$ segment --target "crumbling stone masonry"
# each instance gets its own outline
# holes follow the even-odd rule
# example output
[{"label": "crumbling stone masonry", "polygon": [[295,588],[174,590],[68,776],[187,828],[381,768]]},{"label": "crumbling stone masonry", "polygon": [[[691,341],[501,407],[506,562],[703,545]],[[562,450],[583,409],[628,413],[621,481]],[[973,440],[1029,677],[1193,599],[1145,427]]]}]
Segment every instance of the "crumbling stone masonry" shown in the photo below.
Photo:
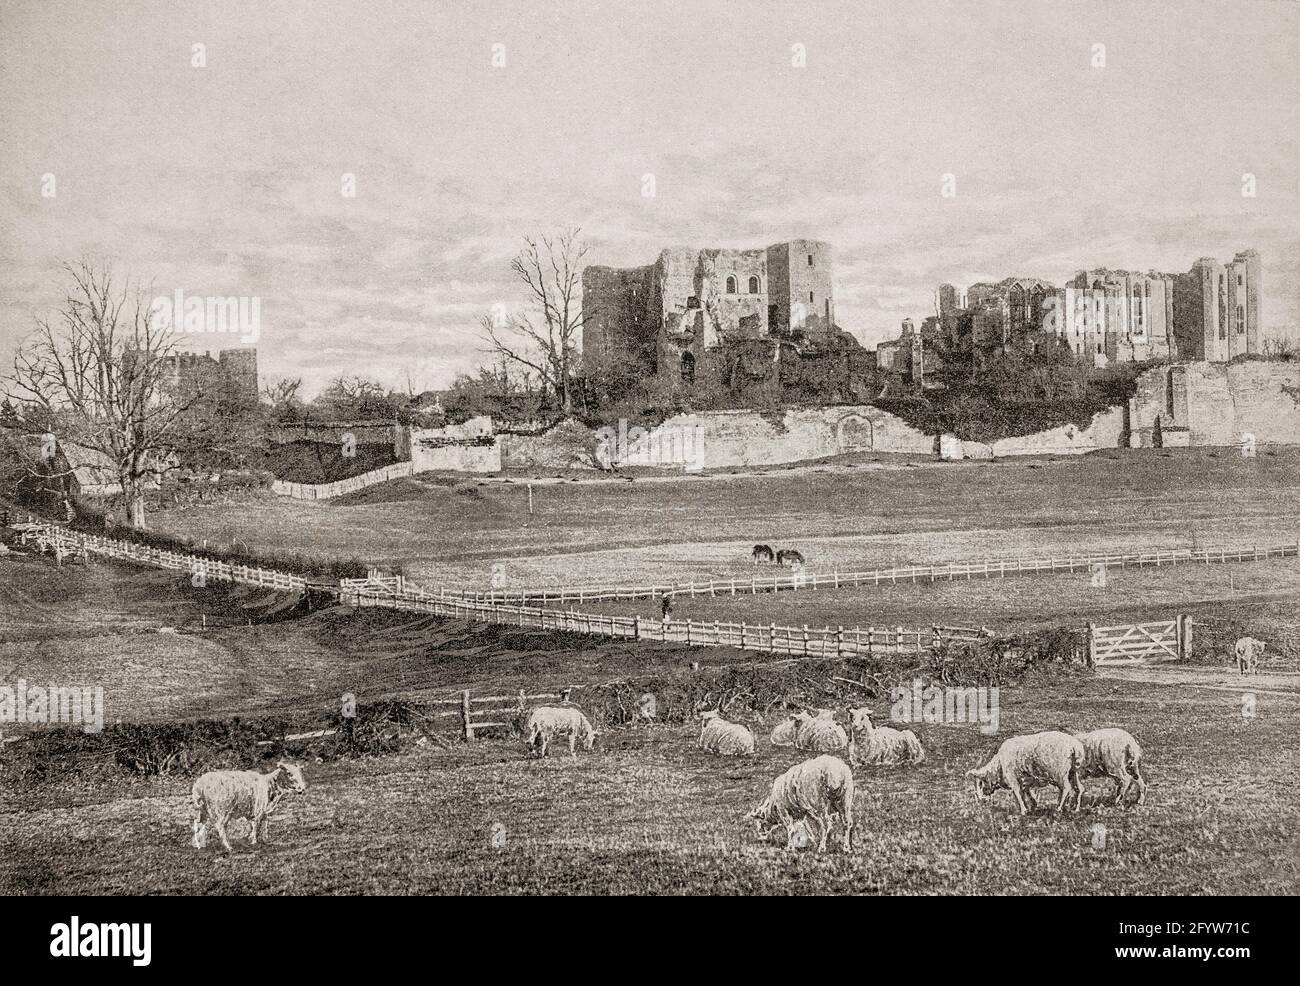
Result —
[{"label": "crumbling stone masonry", "polygon": [[583,353],[593,359],[638,366],[645,372],[679,372],[689,380],[707,351],[727,340],[829,335],[834,332],[833,258],[831,245],[815,240],[794,240],[760,249],[738,250],[679,248],[664,249],[653,264],[633,268],[587,267],[583,273]]}]

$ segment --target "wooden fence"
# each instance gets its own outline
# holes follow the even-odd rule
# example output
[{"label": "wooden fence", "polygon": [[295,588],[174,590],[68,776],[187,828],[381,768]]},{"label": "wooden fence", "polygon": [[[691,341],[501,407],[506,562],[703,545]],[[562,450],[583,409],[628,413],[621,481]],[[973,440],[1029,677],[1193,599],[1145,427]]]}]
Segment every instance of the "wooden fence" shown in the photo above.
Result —
[{"label": "wooden fence", "polygon": [[90,554],[167,569],[190,572],[197,585],[208,580],[234,582],[291,592],[305,590],[309,582],[306,578],[281,571],[228,563],[197,556],[44,524],[23,524],[16,527],[20,535],[20,543],[33,544],[41,551],[53,554],[58,562],[71,558],[87,559]]},{"label": "wooden fence", "polygon": [[277,494],[303,500],[324,500],[354,492],[372,485],[412,475],[412,463],[408,461],[400,462],[342,480],[323,484],[306,484],[294,483],[277,480],[272,483],[272,490]]},{"label": "wooden fence", "polygon": [[444,700],[435,700],[425,703],[433,709],[426,714],[430,719],[446,718],[458,720],[461,736],[466,741],[473,741],[478,731],[496,728],[509,728],[532,707],[533,703],[546,702],[567,703],[574,688],[570,686],[559,693],[528,694],[522,689],[515,695],[473,696],[470,690],[463,690],[457,698]]},{"label": "wooden fence", "polygon": [[1141,624],[1098,627],[1090,623],[1088,629],[1089,664],[1095,666],[1128,664],[1150,661],[1186,660],[1190,650],[1192,634],[1192,620],[1187,614],[1180,614],[1174,619]]},{"label": "wooden fence", "polygon": [[1166,549],[1142,553],[1069,556],[1062,558],[1004,558],[824,574],[803,572],[648,586],[621,587],[603,586],[480,591],[445,589],[445,593],[469,600],[496,603],[556,602],[561,603],[654,598],[670,593],[689,597],[750,594],[903,583],[920,583],[1012,577],[1029,574],[1094,573],[1099,566],[1121,568],[1259,561],[1274,558],[1300,557],[1300,542],[1263,546]]},{"label": "wooden fence", "polygon": [[340,594],[343,601],[362,607],[390,608],[525,627],[694,646],[729,646],[744,650],[803,657],[839,657],[928,651],[946,643],[978,640],[992,631],[963,627],[934,626],[925,628],[829,627],[818,628],[711,621],[668,621],[546,608],[472,601],[406,587],[405,593],[353,592]]},{"label": "wooden fence", "polygon": [[835,657],[924,652],[952,642],[977,640],[991,631],[966,627],[934,626],[921,628],[833,627],[812,628],[766,624],[657,620],[470,600],[442,591],[434,593],[410,585],[402,576],[383,576],[373,569],[367,578],[327,582],[277,571],[220,562],[49,525],[21,525],[21,539],[62,558],[93,554],[192,573],[195,578],[244,583],[287,591],[304,591],[309,588],[329,593],[342,602],[361,607],[384,608],[514,626],[692,646],[729,646],[744,650],[801,657]]}]

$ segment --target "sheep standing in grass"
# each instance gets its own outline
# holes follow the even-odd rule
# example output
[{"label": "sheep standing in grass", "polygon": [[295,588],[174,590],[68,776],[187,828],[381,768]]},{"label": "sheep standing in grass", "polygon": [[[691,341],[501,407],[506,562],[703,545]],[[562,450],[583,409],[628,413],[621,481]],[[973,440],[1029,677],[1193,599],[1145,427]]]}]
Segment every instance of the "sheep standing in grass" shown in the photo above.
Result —
[{"label": "sheep standing in grass", "polygon": [[756,834],[765,839],[779,826],[784,826],[787,838],[787,849],[797,848],[800,831],[806,826],[817,831],[817,853],[825,851],[829,833],[836,817],[841,820],[843,827],[843,848],[847,851],[851,848],[852,808],[854,793],[854,781],[851,769],[840,758],[824,755],[796,764],[774,780],[769,794],[747,816],[754,821]]},{"label": "sheep standing in grass", "polygon": [[889,727],[874,727],[871,722],[868,708],[849,708],[850,730],[849,762],[852,766],[875,765],[919,764],[925,760],[925,753],[918,738],[911,730],[900,730]]},{"label": "sheep standing in grass", "polygon": [[1010,789],[1023,815],[1036,806],[1032,794],[1033,787],[1048,784],[1056,786],[1061,793],[1057,811],[1064,811],[1072,793],[1075,797],[1075,811],[1081,803],[1082,789],[1079,773],[1085,761],[1084,745],[1072,735],[1058,731],[1046,731],[1028,735],[1011,737],[1002,744],[997,753],[984,767],[968,770],[965,775],[974,779],[976,800],[982,800],[1002,788]]},{"label": "sheep standing in grass", "polygon": [[1135,738],[1125,730],[1117,728],[1106,728],[1074,735],[1082,743],[1085,753],[1085,760],[1080,769],[1080,778],[1108,776],[1116,782],[1116,789],[1112,804],[1119,805],[1123,802],[1130,787],[1136,782],[1138,792],[1137,805],[1145,803],[1146,783],[1140,771],[1142,750]]},{"label": "sheep standing in grass", "polygon": [[208,826],[213,825],[226,851],[232,851],[227,835],[227,826],[232,818],[246,817],[251,820],[250,845],[257,845],[259,834],[266,843],[268,819],[288,793],[304,793],[306,785],[299,766],[280,761],[275,770],[265,774],[255,771],[220,770],[206,772],[193,784],[191,800],[194,817],[192,825],[194,847],[201,849],[206,846]]},{"label": "sheep standing in grass", "polygon": [[719,711],[714,710],[701,713],[701,730],[698,744],[701,750],[720,756],[741,756],[754,754],[756,745],[753,733],[745,726],[722,719]]},{"label": "sheep standing in grass", "polygon": [[567,736],[570,756],[576,758],[576,743],[580,740],[585,750],[592,751],[595,738],[598,734],[580,710],[570,707],[551,707],[544,706],[533,709],[529,716],[525,728],[526,743],[530,749],[536,749],[539,757],[547,757],[550,741],[559,736]]},{"label": "sheep standing in grass", "polygon": [[818,709],[815,716],[803,711],[794,718],[798,721],[795,736],[795,745],[802,750],[823,753],[835,752],[848,749],[848,738],[843,728],[834,721],[834,711],[826,709]]}]

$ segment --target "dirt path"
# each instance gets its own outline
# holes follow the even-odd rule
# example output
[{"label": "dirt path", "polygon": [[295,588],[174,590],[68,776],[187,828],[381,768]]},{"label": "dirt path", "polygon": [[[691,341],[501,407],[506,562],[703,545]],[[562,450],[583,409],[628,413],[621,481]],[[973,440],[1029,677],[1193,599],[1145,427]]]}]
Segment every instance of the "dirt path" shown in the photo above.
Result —
[{"label": "dirt path", "polygon": [[1257,693],[1292,696],[1300,698],[1300,672],[1290,671],[1265,672],[1248,676],[1239,676],[1234,670],[1187,665],[1162,664],[1158,665],[1134,665],[1097,668],[1096,677],[1132,681],[1147,684],[1182,685],[1239,693],[1247,691]]}]

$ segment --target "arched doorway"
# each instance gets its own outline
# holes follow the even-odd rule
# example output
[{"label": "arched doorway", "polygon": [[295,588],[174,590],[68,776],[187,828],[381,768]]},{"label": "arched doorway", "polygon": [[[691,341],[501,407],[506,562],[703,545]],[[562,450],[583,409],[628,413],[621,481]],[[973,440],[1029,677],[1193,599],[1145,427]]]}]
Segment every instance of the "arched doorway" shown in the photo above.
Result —
[{"label": "arched doorway", "polygon": [[836,444],[839,452],[870,451],[874,446],[874,432],[872,422],[866,417],[856,414],[849,414],[839,420],[836,426]]}]

